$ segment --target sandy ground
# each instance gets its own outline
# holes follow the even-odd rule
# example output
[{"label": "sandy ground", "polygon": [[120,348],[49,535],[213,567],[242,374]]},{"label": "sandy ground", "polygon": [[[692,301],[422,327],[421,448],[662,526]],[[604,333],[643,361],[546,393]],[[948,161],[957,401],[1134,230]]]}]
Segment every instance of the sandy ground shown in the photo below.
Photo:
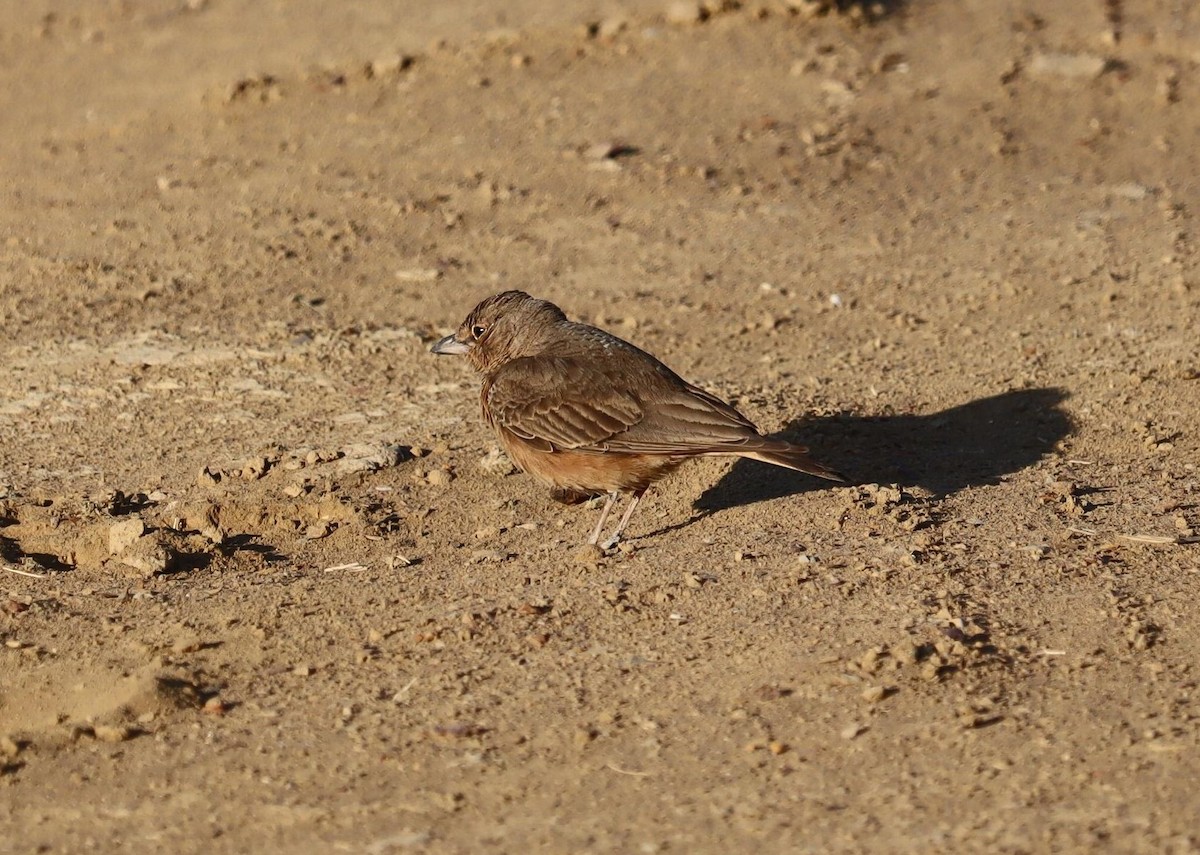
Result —
[{"label": "sandy ground", "polygon": [[[9,2],[0,25],[0,312],[5,330],[0,395],[0,851],[11,852],[1170,852],[1199,852],[1200,330],[1200,8],[1178,1],[918,2],[828,9],[796,5],[466,2]],[[628,338],[852,478],[841,487],[746,461],[691,463],[649,494],[626,547],[600,558],[579,550],[597,509],[558,505],[496,453],[466,364],[427,353],[481,296],[516,286]]]}]

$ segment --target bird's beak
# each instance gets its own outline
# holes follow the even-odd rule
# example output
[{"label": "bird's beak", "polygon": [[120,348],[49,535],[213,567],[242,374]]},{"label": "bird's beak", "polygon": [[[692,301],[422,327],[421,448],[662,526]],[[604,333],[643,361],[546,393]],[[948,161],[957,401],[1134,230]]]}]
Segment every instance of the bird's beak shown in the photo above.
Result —
[{"label": "bird's beak", "polygon": [[470,349],[469,345],[456,340],[455,335],[449,335],[436,341],[431,348],[431,353],[442,355],[455,355],[466,354]]}]

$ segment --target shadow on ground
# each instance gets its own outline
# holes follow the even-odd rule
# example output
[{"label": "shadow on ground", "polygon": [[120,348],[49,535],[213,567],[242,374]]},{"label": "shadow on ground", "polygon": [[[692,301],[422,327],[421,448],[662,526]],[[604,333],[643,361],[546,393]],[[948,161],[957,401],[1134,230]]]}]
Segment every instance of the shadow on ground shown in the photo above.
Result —
[{"label": "shadow on ground", "polygon": [[[1061,405],[1069,395],[1062,389],[1045,388],[1010,391],[928,415],[856,416],[847,413],[820,419],[794,419],[786,429],[771,435],[810,446],[816,459],[844,473],[849,483],[897,483],[903,486],[919,486],[944,497],[967,487],[995,483],[1003,476],[1033,465],[1072,431],[1072,421]],[[696,500],[695,508],[711,512],[831,486],[831,482],[749,460],[739,460],[725,476]]]}]

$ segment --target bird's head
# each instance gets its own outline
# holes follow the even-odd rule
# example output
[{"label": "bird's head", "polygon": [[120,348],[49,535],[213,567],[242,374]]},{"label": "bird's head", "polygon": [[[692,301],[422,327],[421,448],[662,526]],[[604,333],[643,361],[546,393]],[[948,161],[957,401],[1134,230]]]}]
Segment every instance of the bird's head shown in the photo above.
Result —
[{"label": "bird's head", "polygon": [[433,353],[442,355],[455,354],[465,355],[479,372],[486,373],[511,360],[538,354],[556,325],[567,320],[562,310],[550,302],[532,297],[524,292],[512,290],[486,298],[471,311],[455,333],[438,340],[431,348]]}]

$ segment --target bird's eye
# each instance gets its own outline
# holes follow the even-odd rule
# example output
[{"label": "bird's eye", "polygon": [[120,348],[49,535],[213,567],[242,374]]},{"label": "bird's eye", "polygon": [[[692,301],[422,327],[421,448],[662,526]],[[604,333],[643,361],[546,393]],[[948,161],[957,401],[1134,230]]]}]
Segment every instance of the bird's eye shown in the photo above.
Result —
[{"label": "bird's eye", "polygon": [[471,328],[471,332],[472,336],[476,339],[480,338],[486,333],[487,329],[484,325],[476,325]]}]

